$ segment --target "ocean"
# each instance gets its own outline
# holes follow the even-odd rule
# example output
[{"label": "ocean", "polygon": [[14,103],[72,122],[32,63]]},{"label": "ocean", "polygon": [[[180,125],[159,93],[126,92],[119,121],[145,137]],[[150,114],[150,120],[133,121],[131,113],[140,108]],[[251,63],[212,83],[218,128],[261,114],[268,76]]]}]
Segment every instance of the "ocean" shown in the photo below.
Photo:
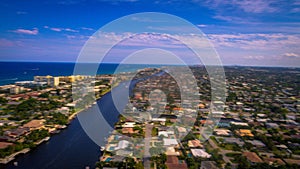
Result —
[{"label": "ocean", "polygon": [[[47,75],[56,76],[64,76],[73,75],[75,63],[61,62],[0,62],[0,85],[12,84],[17,81],[22,81],[33,80],[33,76],[43,76]],[[97,70],[97,74],[113,74],[120,65],[111,63],[103,63],[99,66],[102,68]],[[164,65],[122,65],[121,69],[123,72],[127,72],[148,67],[160,67]],[[85,63],[87,66],[93,63]]]},{"label": "ocean", "polygon": [[[13,83],[17,81],[20,81],[33,80],[33,77],[38,75],[43,76],[47,75],[58,76],[63,76],[72,75],[73,73],[75,63],[61,63],[47,62],[49,63],[43,62],[0,62],[0,85],[12,84]],[[97,74],[108,74],[113,73],[115,69],[118,65],[116,64],[103,64],[103,69],[99,70]]]}]

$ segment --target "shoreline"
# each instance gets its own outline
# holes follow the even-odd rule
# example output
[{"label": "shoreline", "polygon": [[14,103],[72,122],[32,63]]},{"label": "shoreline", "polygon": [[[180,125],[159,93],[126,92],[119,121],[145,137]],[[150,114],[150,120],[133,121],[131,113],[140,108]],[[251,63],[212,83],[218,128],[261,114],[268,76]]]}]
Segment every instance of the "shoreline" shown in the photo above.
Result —
[{"label": "shoreline", "polygon": [[8,164],[8,163],[13,161],[17,155],[24,154],[25,154],[31,151],[31,150],[30,148],[26,148],[22,150],[21,150],[10,155],[5,157],[6,158],[1,158],[0,160],[0,164],[4,165]]},{"label": "shoreline", "polygon": [[[31,148],[26,148],[24,149],[23,149],[10,155],[3,158],[0,158],[0,165],[5,165],[15,160],[15,157],[19,155],[28,153],[33,149]],[[39,145],[50,140],[53,135],[60,134],[58,133],[50,133],[50,136],[48,136],[40,140],[35,142],[35,145],[38,146],[33,148],[38,148]],[[91,107],[86,108],[82,109],[81,109],[76,112],[75,112],[68,117],[68,123],[66,125],[68,126],[76,116],[77,114],[81,113],[81,112],[86,110]],[[56,131],[60,131],[64,129],[67,129],[67,127],[63,128],[56,128]]]},{"label": "shoreline", "polygon": [[[94,100],[96,101],[88,106],[88,107],[78,110],[72,114],[68,117],[68,122],[66,125],[68,126],[77,115],[82,112],[87,110],[92,107],[92,106],[97,104],[97,101],[101,99],[102,97],[103,96],[110,92],[113,88],[119,85],[119,83],[113,86],[113,87],[101,94],[102,95]],[[25,154],[29,153],[32,149],[30,148],[26,148],[24,149],[23,149],[3,158],[0,158],[0,166],[3,165],[5,166],[6,165],[16,159],[16,156],[23,154]],[[35,142],[35,146],[36,145],[38,146],[34,148],[38,148],[39,145],[50,140],[53,135],[60,134],[58,133],[50,133],[50,136],[48,136],[40,140]],[[64,129],[67,129],[67,127],[63,128],[56,128],[56,131],[60,131]]]}]

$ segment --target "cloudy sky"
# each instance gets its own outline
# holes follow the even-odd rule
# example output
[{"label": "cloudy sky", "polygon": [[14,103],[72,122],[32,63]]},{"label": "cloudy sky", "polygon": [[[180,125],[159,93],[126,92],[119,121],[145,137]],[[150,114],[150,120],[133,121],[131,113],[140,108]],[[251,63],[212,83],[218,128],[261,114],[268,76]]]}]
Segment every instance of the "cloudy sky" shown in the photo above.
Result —
[{"label": "cloudy sky", "polygon": [[[188,1],[182,0],[67,0],[62,0],[58,1],[50,0],[46,1],[34,0],[25,1],[15,0],[2,0],[0,4],[0,18],[1,22],[0,31],[0,61],[42,61],[75,62],[81,49],[85,43],[98,29],[112,21],[126,15],[142,12],[161,12],[171,14],[182,18],[192,23],[204,32],[219,54],[223,64],[228,65],[284,66],[300,67],[300,1],[296,0],[195,0]],[[131,18],[135,23],[147,23],[151,25],[151,18]],[[166,28],[158,24],[156,27],[150,27],[153,31]],[[124,35],[111,32],[109,34],[115,38]],[[130,34],[133,26],[131,23],[125,33]],[[177,29],[188,34],[188,30],[181,29],[179,24]],[[142,43],[130,43],[131,47],[135,45],[138,47]],[[114,56],[123,54],[115,51]],[[163,42],[167,45],[172,45],[172,43]],[[108,63],[114,60],[107,59]],[[171,27],[168,29],[174,29],[177,27]]]}]

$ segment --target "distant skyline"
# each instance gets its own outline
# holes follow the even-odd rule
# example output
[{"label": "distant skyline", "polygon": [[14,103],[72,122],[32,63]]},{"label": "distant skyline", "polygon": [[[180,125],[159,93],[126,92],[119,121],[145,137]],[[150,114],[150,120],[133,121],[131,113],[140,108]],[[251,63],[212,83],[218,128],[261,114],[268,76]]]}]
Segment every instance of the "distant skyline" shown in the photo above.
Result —
[{"label": "distant skyline", "polygon": [[[0,19],[1,23],[0,30],[0,61],[6,61],[75,62],[81,49],[90,36],[103,26],[108,23],[120,17],[131,14],[141,12],[162,12],[178,16],[198,26],[207,36],[215,47],[224,65],[272,66],[283,66],[300,67],[300,0],[230,0],[226,1],[220,0],[193,0],[189,1],[177,0],[86,0],[64,0],[54,1],[50,0],[42,1],[33,0],[29,1],[3,0],[0,5]],[[137,22],[153,22],[148,18],[132,18]],[[151,29],[167,29],[163,27]],[[109,60],[109,58],[106,62],[114,62]]]}]

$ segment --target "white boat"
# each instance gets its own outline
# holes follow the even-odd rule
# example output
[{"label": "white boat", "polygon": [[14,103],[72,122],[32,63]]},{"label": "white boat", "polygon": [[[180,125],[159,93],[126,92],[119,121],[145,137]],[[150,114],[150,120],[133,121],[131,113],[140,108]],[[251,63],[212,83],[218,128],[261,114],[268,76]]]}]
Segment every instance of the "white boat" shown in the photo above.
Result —
[{"label": "white boat", "polygon": [[61,129],[65,129],[67,126],[66,125],[62,125],[61,128]]},{"label": "white boat", "polygon": [[50,138],[51,137],[47,137],[42,140],[47,141],[50,139]]},{"label": "white boat", "polygon": [[103,151],[105,150],[105,147],[104,146],[100,146],[100,150]]}]

